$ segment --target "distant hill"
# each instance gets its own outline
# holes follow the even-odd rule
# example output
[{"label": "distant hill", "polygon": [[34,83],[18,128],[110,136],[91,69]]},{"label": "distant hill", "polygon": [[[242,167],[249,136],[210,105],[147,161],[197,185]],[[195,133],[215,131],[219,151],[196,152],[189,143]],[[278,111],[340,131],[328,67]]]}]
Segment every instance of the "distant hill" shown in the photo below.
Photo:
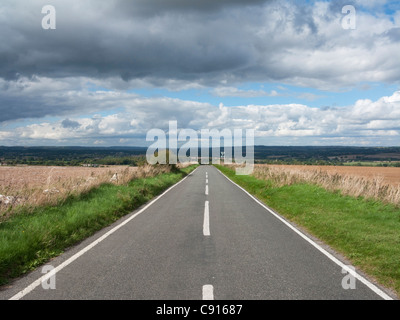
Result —
[{"label": "distant hill", "polygon": [[301,161],[312,160],[339,161],[339,162],[352,161],[400,161],[400,147],[364,147],[330,146],[306,146],[302,147],[266,146],[255,146],[255,160],[297,160]]},{"label": "distant hill", "polygon": [[[20,164],[37,165],[79,165],[92,163],[108,165],[116,164],[135,165],[140,162],[145,161],[146,147],[8,147],[0,146],[0,163],[12,165]],[[400,161],[400,147],[370,147],[326,146],[254,146],[254,158],[256,163],[291,163],[320,164],[341,164],[351,162],[369,162],[377,161],[381,162]],[[243,147],[243,156],[247,152]],[[209,154],[211,157],[212,153],[210,148]],[[220,151],[225,151],[222,147]]]},{"label": "distant hill", "polygon": [[109,164],[120,164],[135,165],[136,163],[135,158],[138,159],[146,153],[147,148],[141,147],[4,147],[0,146],[0,162],[13,165],[16,164],[41,165],[80,165],[86,163]]}]

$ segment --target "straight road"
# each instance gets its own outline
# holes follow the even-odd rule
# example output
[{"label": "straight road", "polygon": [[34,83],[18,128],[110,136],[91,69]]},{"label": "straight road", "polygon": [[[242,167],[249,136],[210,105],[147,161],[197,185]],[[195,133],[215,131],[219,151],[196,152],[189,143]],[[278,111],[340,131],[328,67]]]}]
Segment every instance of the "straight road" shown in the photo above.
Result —
[{"label": "straight road", "polygon": [[[56,274],[42,285],[42,268],[15,282],[6,290],[0,292],[0,299],[105,299],[190,300],[213,299],[217,300],[316,299],[376,299],[389,298],[385,293],[367,282],[352,278],[348,273],[342,273],[343,266],[327,255],[301,234],[261,205],[212,166],[201,166],[193,173],[149,205],[134,212],[48,263],[56,268]],[[343,283],[351,286],[355,283],[355,289],[343,289]]]}]

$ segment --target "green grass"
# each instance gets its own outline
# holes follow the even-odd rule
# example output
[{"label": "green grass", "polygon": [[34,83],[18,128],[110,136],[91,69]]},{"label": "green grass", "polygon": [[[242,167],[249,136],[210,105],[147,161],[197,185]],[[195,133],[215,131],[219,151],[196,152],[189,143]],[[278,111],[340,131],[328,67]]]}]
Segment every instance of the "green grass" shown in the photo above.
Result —
[{"label": "green grass", "polygon": [[301,184],[279,187],[274,186],[272,182],[258,179],[252,176],[237,176],[231,168],[215,166],[231,179],[286,218],[300,226],[321,240],[346,257],[356,266],[377,280],[383,285],[393,289],[400,295],[400,209],[385,203],[340,195],[340,192],[330,192],[318,186],[307,184]]},{"label": "green grass", "polygon": [[191,166],[174,172],[160,174],[154,177],[133,180],[127,185],[121,185],[105,184],[86,193],[70,198],[56,206],[37,207],[33,211],[23,210],[0,224],[0,285],[7,283],[11,279],[21,275],[33,269],[60,254],[66,249],[96,232],[137,208],[180,180],[196,167]]}]

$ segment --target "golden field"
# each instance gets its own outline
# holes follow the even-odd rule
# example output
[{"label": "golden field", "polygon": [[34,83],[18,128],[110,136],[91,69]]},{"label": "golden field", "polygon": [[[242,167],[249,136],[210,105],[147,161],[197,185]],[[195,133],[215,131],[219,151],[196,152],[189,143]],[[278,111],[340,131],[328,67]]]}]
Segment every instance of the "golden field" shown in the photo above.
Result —
[{"label": "golden field", "polygon": [[400,168],[392,167],[385,167],[345,166],[321,166],[299,165],[269,165],[270,167],[283,168],[295,170],[308,171],[316,171],[325,172],[331,174],[336,174],[346,176],[352,176],[367,179],[377,179],[382,180],[383,183],[390,184],[396,186],[400,186]]},{"label": "golden field", "polygon": [[335,191],[339,190],[343,194],[357,197],[361,196],[366,198],[379,200],[397,205],[400,205],[400,168],[388,167],[323,166],[289,165],[255,165],[253,174],[256,178],[271,180],[276,185],[280,186],[298,183],[311,183],[319,185],[329,190]]},{"label": "golden field", "polygon": [[56,186],[61,186],[66,184],[70,184],[73,186],[99,179],[103,179],[108,176],[111,178],[114,173],[121,173],[128,169],[131,172],[136,170],[136,167],[119,166],[109,167],[99,167],[95,168],[89,167],[58,167],[36,166],[17,166],[15,167],[0,167],[0,190],[4,190],[6,188],[13,191],[17,191],[25,188],[34,189],[39,188],[44,190]]},{"label": "golden field", "polygon": [[103,183],[108,183],[123,184],[133,179],[138,178],[152,176],[165,171],[169,171],[168,167],[160,167],[146,166],[140,167],[118,166],[96,167],[57,167],[35,166],[2,166],[0,169],[0,213],[6,216],[6,212],[19,205],[29,205],[33,206],[47,204],[54,204],[70,195],[84,192]]}]

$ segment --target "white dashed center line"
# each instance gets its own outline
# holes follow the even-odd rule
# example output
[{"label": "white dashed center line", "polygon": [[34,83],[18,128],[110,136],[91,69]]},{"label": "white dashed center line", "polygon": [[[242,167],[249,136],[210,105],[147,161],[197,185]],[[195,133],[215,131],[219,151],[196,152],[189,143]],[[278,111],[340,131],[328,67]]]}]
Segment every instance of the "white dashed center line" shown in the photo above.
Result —
[{"label": "white dashed center line", "polygon": [[214,300],[214,289],[212,285],[204,285],[202,290],[203,300]]},{"label": "white dashed center line", "polygon": [[203,235],[206,236],[210,236],[209,216],[209,201],[207,201],[205,202],[204,215],[203,232]]}]

